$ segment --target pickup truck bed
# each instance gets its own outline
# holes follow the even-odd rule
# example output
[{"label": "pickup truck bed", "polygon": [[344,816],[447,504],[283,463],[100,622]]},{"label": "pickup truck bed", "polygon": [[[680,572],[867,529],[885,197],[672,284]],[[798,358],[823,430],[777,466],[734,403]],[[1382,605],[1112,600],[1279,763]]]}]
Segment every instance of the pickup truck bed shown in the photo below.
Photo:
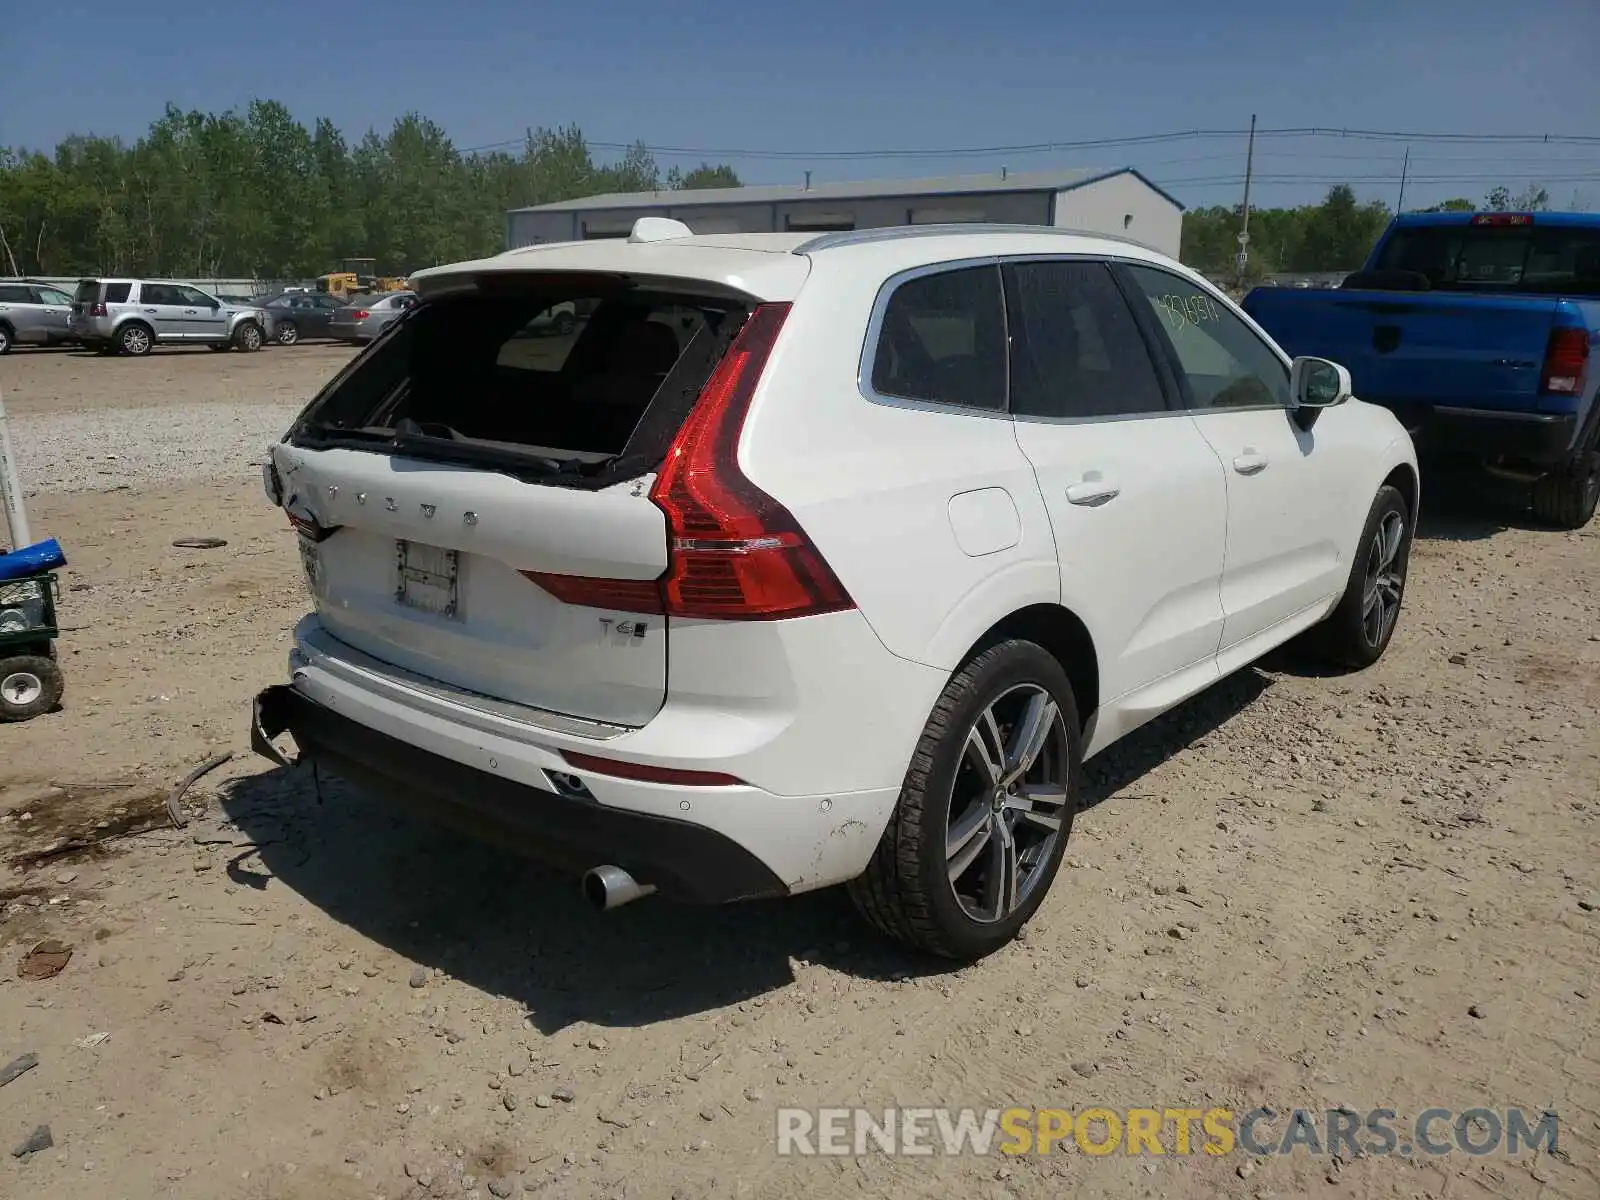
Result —
[{"label": "pickup truck bed", "polygon": [[1244,298],[1243,308],[1289,355],[1327,358],[1348,368],[1356,396],[1394,410],[1410,431],[1421,455],[1464,454],[1533,482],[1533,507],[1544,520],[1569,528],[1588,523],[1600,495],[1600,214],[1404,214],[1393,221],[1361,270],[1341,288],[1307,289],[1257,288]]}]

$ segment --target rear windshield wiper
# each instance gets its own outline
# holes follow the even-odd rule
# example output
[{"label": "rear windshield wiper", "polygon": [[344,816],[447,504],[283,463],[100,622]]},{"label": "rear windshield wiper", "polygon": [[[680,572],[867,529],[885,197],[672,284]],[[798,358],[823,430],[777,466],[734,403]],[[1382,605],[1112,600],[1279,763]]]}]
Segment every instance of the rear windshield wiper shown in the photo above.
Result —
[{"label": "rear windshield wiper", "polygon": [[393,427],[346,428],[324,423],[313,423],[305,426],[305,440],[317,447],[342,447],[365,450],[383,450],[429,460],[479,466],[500,471],[520,478],[546,480],[580,479],[605,464],[591,464],[575,458],[567,459],[484,444],[461,438],[454,429],[440,423],[420,423],[405,417]]}]

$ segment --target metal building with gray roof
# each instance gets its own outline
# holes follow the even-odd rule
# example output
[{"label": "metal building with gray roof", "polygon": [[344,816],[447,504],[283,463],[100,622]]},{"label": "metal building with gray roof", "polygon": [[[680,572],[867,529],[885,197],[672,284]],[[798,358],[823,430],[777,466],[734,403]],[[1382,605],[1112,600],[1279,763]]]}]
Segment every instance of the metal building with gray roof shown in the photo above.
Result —
[{"label": "metal building with gray roof", "polygon": [[657,216],[678,219],[697,233],[772,232],[826,232],[908,225],[982,222],[1071,228],[1132,238],[1174,257],[1178,254],[1183,205],[1132,168],[1009,172],[924,179],[820,183],[607,194],[511,210],[507,215],[508,249],[543,243],[627,236],[638,217]]}]

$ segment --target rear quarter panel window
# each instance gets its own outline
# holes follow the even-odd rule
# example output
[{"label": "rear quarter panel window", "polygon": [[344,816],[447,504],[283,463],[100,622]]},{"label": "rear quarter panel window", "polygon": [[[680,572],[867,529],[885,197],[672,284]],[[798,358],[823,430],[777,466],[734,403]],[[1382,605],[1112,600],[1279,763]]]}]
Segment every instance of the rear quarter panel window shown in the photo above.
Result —
[{"label": "rear quarter panel window", "polygon": [[992,265],[948,269],[918,276],[895,285],[882,312],[870,378],[872,389],[881,396],[998,411],[1004,409],[1006,396],[1006,332],[1000,269]]},{"label": "rear quarter panel window", "polygon": [[124,303],[129,300],[132,285],[128,282],[107,284],[105,288],[104,303]]}]

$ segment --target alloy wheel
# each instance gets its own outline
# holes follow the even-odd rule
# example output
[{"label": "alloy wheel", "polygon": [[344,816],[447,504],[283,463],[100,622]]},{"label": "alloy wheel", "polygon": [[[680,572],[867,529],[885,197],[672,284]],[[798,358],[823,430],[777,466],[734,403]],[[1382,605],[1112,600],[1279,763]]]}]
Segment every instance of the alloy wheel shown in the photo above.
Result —
[{"label": "alloy wheel", "polygon": [[150,348],[150,336],[142,327],[133,326],[123,332],[122,339],[122,347],[127,353],[137,356],[146,353]]},{"label": "alloy wheel", "polygon": [[1036,684],[1018,684],[1003,693],[983,710],[968,732],[952,785],[946,836],[946,862],[949,884],[959,907],[972,920],[987,924],[1003,921],[1025,903],[1045,879],[1063,829],[1068,793],[1071,745],[1060,710],[1048,691]]},{"label": "alloy wheel", "polygon": [[1362,606],[1362,632],[1369,646],[1375,649],[1382,647],[1393,628],[1398,616],[1404,587],[1404,570],[1401,558],[1405,534],[1405,519],[1399,512],[1389,511],[1384,515],[1374,535],[1369,551]]}]

